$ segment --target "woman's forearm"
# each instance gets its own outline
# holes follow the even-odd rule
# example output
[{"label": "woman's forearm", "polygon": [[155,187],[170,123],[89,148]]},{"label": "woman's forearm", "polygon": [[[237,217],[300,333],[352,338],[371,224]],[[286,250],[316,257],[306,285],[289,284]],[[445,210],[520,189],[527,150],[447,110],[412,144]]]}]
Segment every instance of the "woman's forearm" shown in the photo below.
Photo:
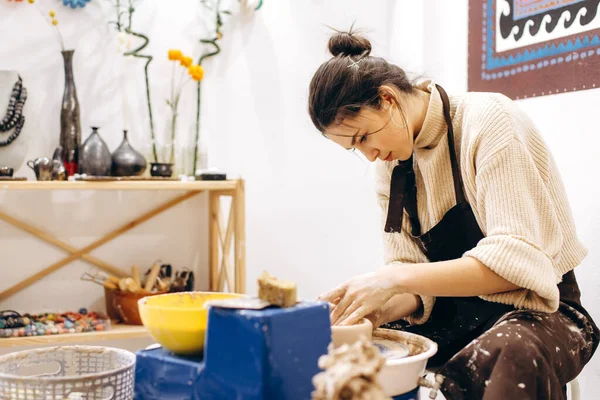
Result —
[{"label": "woman's forearm", "polygon": [[432,263],[414,264],[398,264],[390,267],[395,270],[391,276],[398,288],[398,292],[441,297],[467,297],[499,293],[519,289],[519,287],[503,278],[476,259],[471,257],[463,257],[459,259]]},{"label": "woman's forearm", "polygon": [[415,313],[421,306],[420,296],[409,293],[404,293],[393,296],[384,306],[381,311],[381,314],[378,321],[378,325],[379,325],[395,321]]}]

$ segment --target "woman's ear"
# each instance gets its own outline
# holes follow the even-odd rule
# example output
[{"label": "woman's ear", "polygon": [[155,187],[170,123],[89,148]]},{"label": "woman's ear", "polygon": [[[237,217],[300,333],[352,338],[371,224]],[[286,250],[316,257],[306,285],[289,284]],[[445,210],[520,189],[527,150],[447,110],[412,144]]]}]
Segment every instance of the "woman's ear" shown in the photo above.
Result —
[{"label": "woman's ear", "polygon": [[394,105],[396,105],[400,102],[397,95],[393,88],[387,85],[382,85],[379,89],[379,95],[382,101],[381,105],[383,109],[387,109]]}]

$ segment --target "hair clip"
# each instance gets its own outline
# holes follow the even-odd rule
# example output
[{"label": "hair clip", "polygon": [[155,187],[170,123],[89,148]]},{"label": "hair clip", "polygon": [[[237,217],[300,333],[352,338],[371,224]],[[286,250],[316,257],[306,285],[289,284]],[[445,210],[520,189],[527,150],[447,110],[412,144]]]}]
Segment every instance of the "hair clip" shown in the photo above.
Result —
[{"label": "hair clip", "polygon": [[352,56],[348,56],[351,62],[347,67],[352,67],[354,66],[358,68],[361,61],[362,62],[364,59],[364,57],[360,58],[359,60],[355,61],[350,57]]}]

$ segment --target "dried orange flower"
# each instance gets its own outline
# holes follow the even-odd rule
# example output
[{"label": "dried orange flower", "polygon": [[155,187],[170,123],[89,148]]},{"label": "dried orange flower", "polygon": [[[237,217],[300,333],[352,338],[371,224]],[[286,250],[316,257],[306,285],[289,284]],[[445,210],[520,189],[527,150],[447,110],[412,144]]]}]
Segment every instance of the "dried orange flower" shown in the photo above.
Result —
[{"label": "dried orange flower", "polygon": [[180,60],[181,65],[186,67],[190,67],[192,65],[193,61],[191,57],[183,56],[182,57]]},{"label": "dried orange flower", "polygon": [[168,56],[169,60],[173,60],[173,61],[177,60],[181,60],[183,56],[180,50],[174,49],[172,49],[168,51]]},{"label": "dried orange flower", "polygon": [[196,81],[200,81],[203,77],[204,73],[204,69],[199,65],[193,65],[188,68],[189,75],[190,74],[192,78],[192,79]]}]

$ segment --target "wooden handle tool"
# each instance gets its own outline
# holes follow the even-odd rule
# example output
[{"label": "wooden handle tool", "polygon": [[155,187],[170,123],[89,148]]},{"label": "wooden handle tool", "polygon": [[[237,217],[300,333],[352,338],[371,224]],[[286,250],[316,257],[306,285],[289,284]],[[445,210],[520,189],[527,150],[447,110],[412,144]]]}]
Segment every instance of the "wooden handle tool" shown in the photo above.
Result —
[{"label": "wooden handle tool", "polygon": [[117,289],[117,285],[113,282],[107,279],[107,280],[104,281],[103,285],[104,287],[112,290],[116,290]]},{"label": "wooden handle tool", "polygon": [[139,267],[137,265],[133,265],[132,268],[132,277],[134,281],[138,288],[141,288],[142,286],[141,275]]},{"label": "wooden handle tool", "polygon": [[149,274],[146,280],[144,288],[146,291],[151,292],[156,282],[156,277],[157,279],[160,269],[160,265],[158,264],[154,264],[151,269]]}]

